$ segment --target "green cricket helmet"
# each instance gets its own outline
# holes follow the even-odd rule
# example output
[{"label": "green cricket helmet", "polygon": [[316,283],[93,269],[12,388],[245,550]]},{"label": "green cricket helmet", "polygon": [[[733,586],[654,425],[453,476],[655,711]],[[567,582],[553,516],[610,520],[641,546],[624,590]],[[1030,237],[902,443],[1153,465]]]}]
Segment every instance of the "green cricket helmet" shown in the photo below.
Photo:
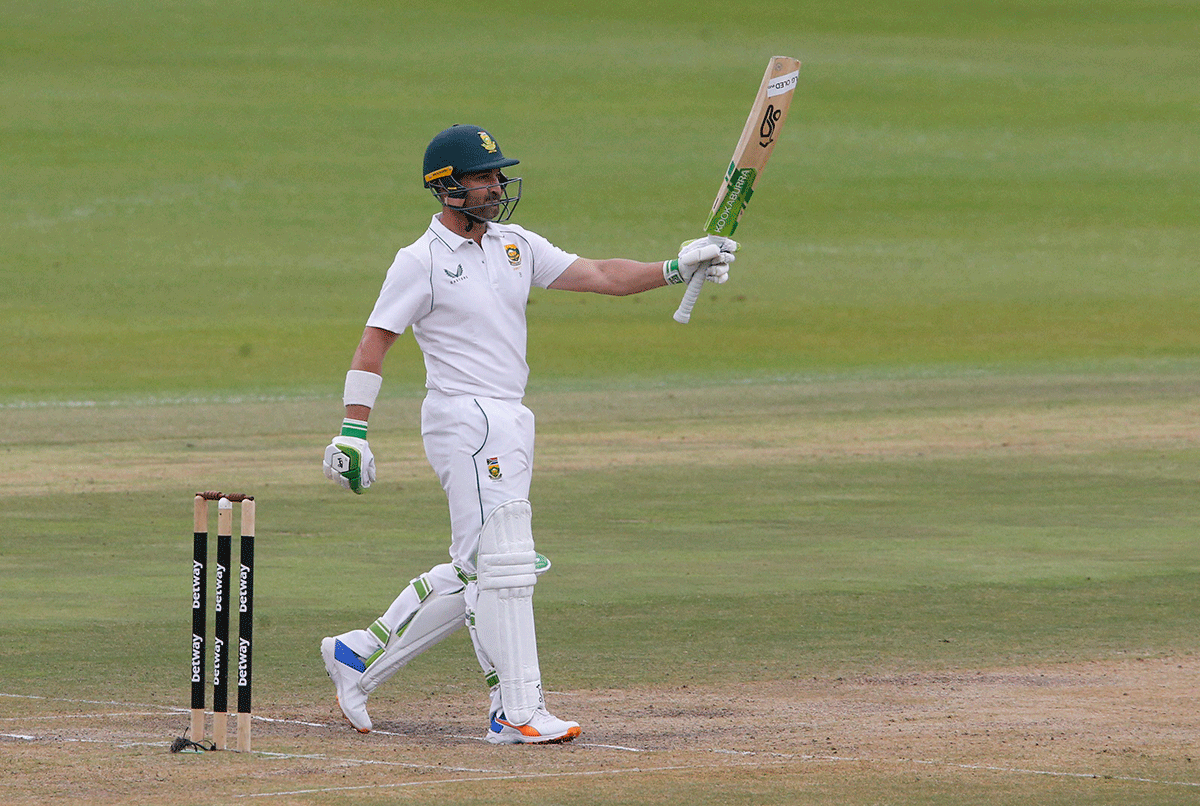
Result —
[{"label": "green cricket helmet", "polygon": [[[520,197],[521,178],[510,179],[501,173],[501,181],[495,187],[500,189],[500,199],[468,207],[464,206],[468,190],[461,182],[460,177],[464,174],[505,168],[519,164],[518,160],[505,157],[493,137],[485,130],[477,126],[457,124],[437,134],[430,142],[425,152],[423,168],[424,184],[440,202],[463,212],[470,218],[481,222],[489,220],[502,223],[511,216]],[[498,207],[498,212],[490,218],[472,211],[491,206]]]}]

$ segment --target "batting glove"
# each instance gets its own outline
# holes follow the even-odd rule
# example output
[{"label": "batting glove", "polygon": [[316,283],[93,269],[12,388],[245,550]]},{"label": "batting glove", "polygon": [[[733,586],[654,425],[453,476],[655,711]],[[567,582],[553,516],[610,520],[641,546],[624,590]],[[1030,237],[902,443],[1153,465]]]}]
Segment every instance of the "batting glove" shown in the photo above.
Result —
[{"label": "batting glove", "polygon": [[664,278],[670,284],[687,283],[697,271],[704,271],[706,281],[721,284],[728,280],[729,266],[736,258],[734,254],[740,245],[731,239],[715,236],[686,241],[681,247],[678,258],[664,263]]},{"label": "batting glove", "polygon": [[343,422],[342,433],[325,449],[323,467],[325,477],[358,494],[362,494],[376,480],[376,469],[375,460],[365,437],[367,422],[348,419]]}]

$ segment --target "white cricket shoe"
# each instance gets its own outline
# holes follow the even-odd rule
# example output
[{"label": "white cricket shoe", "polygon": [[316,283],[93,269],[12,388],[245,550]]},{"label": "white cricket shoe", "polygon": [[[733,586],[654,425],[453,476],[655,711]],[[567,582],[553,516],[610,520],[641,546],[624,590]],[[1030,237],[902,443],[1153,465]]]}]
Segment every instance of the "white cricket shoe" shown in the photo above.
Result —
[{"label": "white cricket shoe", "polygon": [[507,721],[502,713],[497,713],[492,716],[486,738],[488,742],[495,744],[548,744],[569,742],[581,734],[581,729],[578,723],[561,720],[550,714],[544,707],[538,709],[528,723],[518,726]]},{"label": "white cricket shoe", "polygon": [[326,637],[321,641],[321,652],[327,673],[335,685],[337,701],[345,717],[355,729],[364,734],[371,731],[372,723],[366,709],[367,693],[358,685],[366,668],[362,660],[348,647],[336,638]]}]

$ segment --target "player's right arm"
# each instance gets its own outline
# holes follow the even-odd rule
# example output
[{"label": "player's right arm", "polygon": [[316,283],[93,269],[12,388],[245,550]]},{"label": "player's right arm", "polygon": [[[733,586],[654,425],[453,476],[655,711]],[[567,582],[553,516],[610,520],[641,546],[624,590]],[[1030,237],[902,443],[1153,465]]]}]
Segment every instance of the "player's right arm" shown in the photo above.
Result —
[{"label": "player's right arm", "polygon": [[[369,373],[382,377],[382,368],[385,356],[397,339],[399,334],[379,328],[369,326],[364,329],[363,335],[356,349],[349,370]],[[368,420],[371,408],[362,403],[344,401],[346,408],[345,417],[364,421]]]},{"label": "player's right arm", "polygon": [[382,382],[382,364],[387,353],[399,334],[379,328],[367,326],[353,357],[346,379],[343,398],[345,414],[340,434],[333,439],[325,451],[323,469],[327,478],[358,494],[369,488],[376,478],[375,462],[366,437],[368,419]]},{"label": "player's right arm", "polygon": [[735,258],[737,243],[730,239],[711,241],[698,239],[684,244],[677,259],[660,262],[645,263],[624,259],[609,259],[599,260],[578,258],[550,285],[550,289],[589,292],[619,296],[634,294],[670,284],[687,283],[696,272],[704,272],[707,279],[722,284],[727,277],[729,265]]}]

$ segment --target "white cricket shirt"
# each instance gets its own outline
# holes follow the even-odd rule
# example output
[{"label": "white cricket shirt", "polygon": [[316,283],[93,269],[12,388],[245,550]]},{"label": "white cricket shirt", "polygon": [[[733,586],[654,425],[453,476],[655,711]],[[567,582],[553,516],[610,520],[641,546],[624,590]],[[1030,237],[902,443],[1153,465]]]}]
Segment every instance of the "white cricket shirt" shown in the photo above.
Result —
[{"label": "white cricket shirt", "polygon": [[578,256],[560,249],[541,236],[517,225],[488,223],[481,245],[448,230],[435,215],[423,237],[398,252],[388,272],[367,325],[400,334],[410,327],[424,356],[427,373],[426,387],[447,395],[475,395],[513,400],[523,398],[529,370],[526,360],[526,308],[531,286],[548,287]]}]

